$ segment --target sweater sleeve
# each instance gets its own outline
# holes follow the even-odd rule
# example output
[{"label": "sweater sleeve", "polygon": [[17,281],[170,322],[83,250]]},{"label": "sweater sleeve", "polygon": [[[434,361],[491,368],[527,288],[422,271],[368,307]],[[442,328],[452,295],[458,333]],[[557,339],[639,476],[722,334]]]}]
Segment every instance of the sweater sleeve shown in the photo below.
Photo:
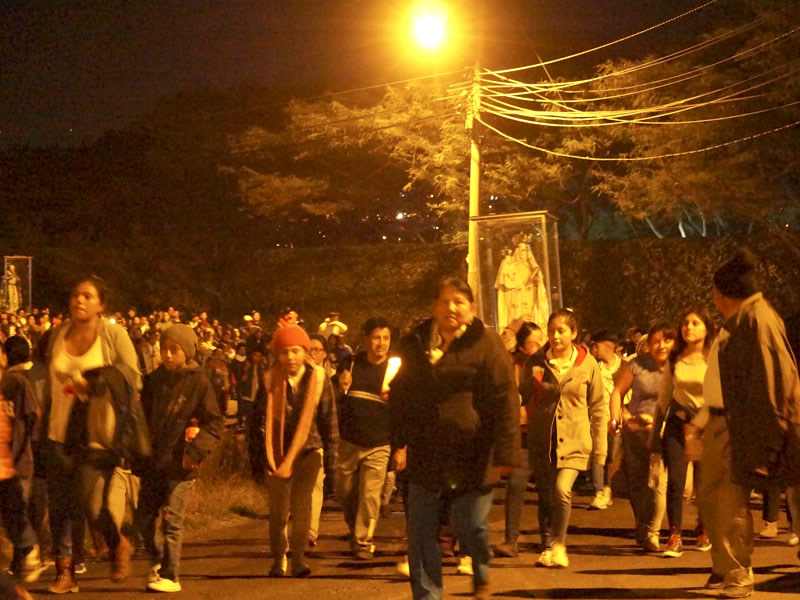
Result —
[{"label": "sweater sleeve", "polygon": [[200,431],[189,447],[196,458],[201,459],[212,451],[221,437],[224,426],[224,419],[219,409],[214,388],[207,376],[202,373],[197,391],[200,397],[192,417],[197,419]]},{"label": "sweater sleeve", "polygon": [[142,381],[137,354],[133,344],[127,332],[120,326],[108,323],[104,325],[108,331],[108,338],[113,347],[113,351],[115,355],[112,365],[119,369],[129,385],[135,390],[140,390],[142,386]]},{"label": "sweater sleeve", "polygon": [[610,418],[608,397],[604,390],[601,373],[596,362],[592,359],[590,376],[587,391],[587,401],[589,412],[592,443],[592,464],[604,464],[607,454],[607,425]]}]

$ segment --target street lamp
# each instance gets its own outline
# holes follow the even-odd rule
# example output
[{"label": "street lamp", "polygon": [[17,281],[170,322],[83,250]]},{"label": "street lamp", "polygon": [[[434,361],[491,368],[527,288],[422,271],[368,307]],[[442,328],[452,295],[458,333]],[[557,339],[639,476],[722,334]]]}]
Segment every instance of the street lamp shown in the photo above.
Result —
[{"label": "street lamp", "polygon": [[439,48],[444,41],[447,29],[447,17],[446,13],[442,7],[435,5],[421,5],[414,8],[412,19],[412,26],[414,39],[423,48],[430,51]]},{"label": "street lamp", "polygon": [[[478,243],[477,225],[472,218],[479,216],[480,162],[480,151],[473,125],[480,111],[480,85],[479,81],[480,71],[479,64],[476,57],[474,69],[471,103],[467,111],[466,126],[471,139],[470,160],[470,172],[468,242],[468,282],[473,291],[479,314],[482,314],[482,299],[477,251]],[[419,46],[429,51],[437,50],[443,45],[447,31],[447,13],[443,6],[435,3],[426,3],[415,6],[412,10],[411,26],[414,38]]]}]

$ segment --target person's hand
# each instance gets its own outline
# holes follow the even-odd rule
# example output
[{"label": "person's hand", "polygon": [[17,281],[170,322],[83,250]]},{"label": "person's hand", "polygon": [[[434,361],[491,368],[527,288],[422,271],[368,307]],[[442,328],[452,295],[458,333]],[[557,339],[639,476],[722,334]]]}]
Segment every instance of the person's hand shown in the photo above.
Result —
[{"label": "person's hand", "polygon": [[339,375],[339,385],[343,392],[347,392],[352,384],[352,371],[345,369]]},{"label": "person's hand", "polygon": [[88,393],[89,389],[89,384],[85,377],[81,373],[76,373],[72,378],[73,387],[78,394],[84,395]]},{"label": "person's hand", "polygon": [[513,330],[506,326],[500,334],[501,340],[504,346],[509,352],[513,352],[516,348],[517,344],[516,335]]},{"label": "person's hand", "polygon": [[280,479],[287,479],[291,478],[292,474],[292,466],[290,462],[285,459],[279,466],[277,470],[272,475]]},{"label": "person's hand", "polygon": [[393,455],[392,460],[393,467],[396,472],[401,472],[406,469],[407,459],[407,447],[403,447],[396,450]]},{"label": "person's hand", "polygon": [[695,461],[700,461],[702,458],[703,449],[702,434],[702,430],[687,422],[684,426],[684,447],[686,460],[690,462]]},{"label": "person's hand", "polygon": [[498,466],[497,469],[500,477],[509,477],[512,471],[512,467],[508,466]]},{"label": "person's hand", "polygon": [[610,419],[607,426],[609,435],[610,434],[614,434],[617,430],[619,425],[618,422],[614,419]]}]

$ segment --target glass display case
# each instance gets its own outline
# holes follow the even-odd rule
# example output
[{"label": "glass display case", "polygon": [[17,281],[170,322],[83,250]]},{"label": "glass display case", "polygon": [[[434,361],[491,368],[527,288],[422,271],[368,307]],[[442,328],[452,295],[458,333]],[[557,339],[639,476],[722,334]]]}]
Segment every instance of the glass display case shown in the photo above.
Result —
[{"label": "glass display case", "polygon": [[5,256],[2,280],[2,287],[0,291],[0,309],[14,314],[18,309],[23,308],[30,312],[31,308],[32,276],[32,257],[26,256]]},{"label": "glass display case", "polygon": [[479,302],[479,317],[488,325],[500,331],[511,321],[518,318],[537,323],[541,328],[546,330],[546,322],[552,310],[563,306],[561,288],[557,219],[545,211],[530,212],[478,217],[471,218],[477,225],[480,290],[478,294]]}]

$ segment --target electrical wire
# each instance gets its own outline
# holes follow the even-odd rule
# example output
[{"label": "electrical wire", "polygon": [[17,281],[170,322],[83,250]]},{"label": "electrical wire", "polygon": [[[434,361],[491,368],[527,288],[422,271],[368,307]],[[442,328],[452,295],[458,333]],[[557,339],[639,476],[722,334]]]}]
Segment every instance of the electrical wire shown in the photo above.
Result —
[{"label": "electrical wire", "polygon": [[[504,89],[508,87],[518,86],[528,88],[530,93],[553,91],[559,89],[567,93],[581,93],[586,90],[572,90],[568,88],[609,78],[628,74],[667,62],[676,58],[680,58],[750,30],[764,22],[789,10],[788,6],[762,15],[758,18],[744,25],[670,54],[657,58],[620,70],[581,80],[546,84],[525,83],[504,77],[501,71],[484,70],[481,75],[482,80],[494,78],[494,83],[485,87],[489,89]],[[653,84],[658,84],[683,77],[696,71],[700,71],[728,60],[736,60],[754,52],[760,52],[766,47],[774,43],[779,42],[796,31],[796,29],[774,38],[747,50],[739,52],[724,60],[685,73],[672,76],[664,79],[626,86],[605,89],[605,91],[620,91],[639,88]],[[471,85],[470,81],[450,86],[456,90]]]},{"label": "electrical wire", "polygon": [[549,155],[572,159],[596,162],[626,162],[655,160],[685,156],[707,152],[773,134],[800,124],[799,120],[765,131],[725,142],[697,149],[651,156],[644,156],[596,157],[576,155],[556,151],[534,145],[510,135],[489,124],[479,117],[475,117],[477,121],[495,133],[508,140],[523,146]]},{"label": "electrical wire", "polygon": [[722,92],[761,78],[785,67],[797,64],[800,59],[796,59],[763,72],[720,88],[663,104],[638,109],[570,112],[536,111],[521,108],[497,99],[483,103],[497,112],[516,116],[516,120],[522,120],[522,116],[527,117],[529,123],[537,124],[544,120],[588,120],[621,119],[628,117],[652,113],[656,114],[632,120],[624,120],[625,123],[635,123],[711,105],[732,99],[740,100],[739,96],[786,78],[800,71],[799,67],[765,81],[752,85],[744,89],[734,91],[722,97],[695,104],[690,103],[696,100]]},{"label": "electrical wire", "polygon": [[[800,105],[800,100],[757,110],[720,117],[712,117],[700,119],[684,120],[654,121],[644,121],[644,119],[637,121],[631,121],[623,119],[616,119],[611,122],[579,124],[562,125],[558,123],[540,122],[534,123],[537,125],[551,127],[568,127],[572,128],[601,127],[636,123],[648,125],[678,125],[697,124],[715,122],[733,119],[738,119],[783,109],[798,105]],[[524,123],[531,123],[529,121],[490,110],[487,110],[486,113]]]},{"label": "electrical wire", "polygon": [[[600,97],[596,99],[586,98],[564,100],[564,102],[576,102],[599,101],[606,99],[642,93],[683,82],[695,77],[704,71],[732,61],[738,61],[749,55],[754,55],[765,51],[775,44],[781,43],[800,30],[798,26],[771,39],[712,63],[679,74],[656,80],[633,85],[614,88],[607,88],[603,91],[621,91],[633,89],[635,91],[615,96]],[[639,66],[612,72],[584,80],[551,84],[534,84],[518,81],[501,76],[501,81],[484,86],[490,90],[498,90],[517,87],[524,91],[512,93],[524,100],[524,95],[538,95],[542,93],[559,91],[574,94],[592,90],[571,90],[566,88],[577,85],[594,82],[613,77],[625,75],[666,62],[666,60],[659,59],[652,61],[648,61]],[[494,73],[490,71],[485,71],[482,75],[482,82]],[[489,92],[489,96],[499,92]]]},{"label": "electrical wire", "polygon": [[499,74],[515,72],[537,68],[565,61],[597,51],[623,42],[662,27],[703,9],[718,2],[720,0],[709,0],[703,4],[690,10],[652,26],[610,42],[582,51],[566,56],[525,66],[493,71],[495,73]]},{"label": "electrical wire", "polygon": [[[673,76],[649,83],[657,84],[647,88],[608,96],[600,96],[584,98],[559,99],[558,105],[574,103],[585,103],[605,101],[652,92],[656,90],[686,82],[701,76],[704,71],[717,67],[731,60],[741,60],[744,56],[765,51],[775,43],[779,43],[786,40],[788,36],[800,31],[800,25],[779,37],[742,52],[737,53],[719,61],[686,72],[679,75]],[[543,93],[562,93],[562,89],[540,91],[529,91],[506,93],[494,92],[482,93],[481,98],[503,97],[527,102],[548,103],[555,103],[551,99],[544,97]],[[531,94],[535,98],[528,98]],[[527,85],[520,82],[521,86]]]}]

